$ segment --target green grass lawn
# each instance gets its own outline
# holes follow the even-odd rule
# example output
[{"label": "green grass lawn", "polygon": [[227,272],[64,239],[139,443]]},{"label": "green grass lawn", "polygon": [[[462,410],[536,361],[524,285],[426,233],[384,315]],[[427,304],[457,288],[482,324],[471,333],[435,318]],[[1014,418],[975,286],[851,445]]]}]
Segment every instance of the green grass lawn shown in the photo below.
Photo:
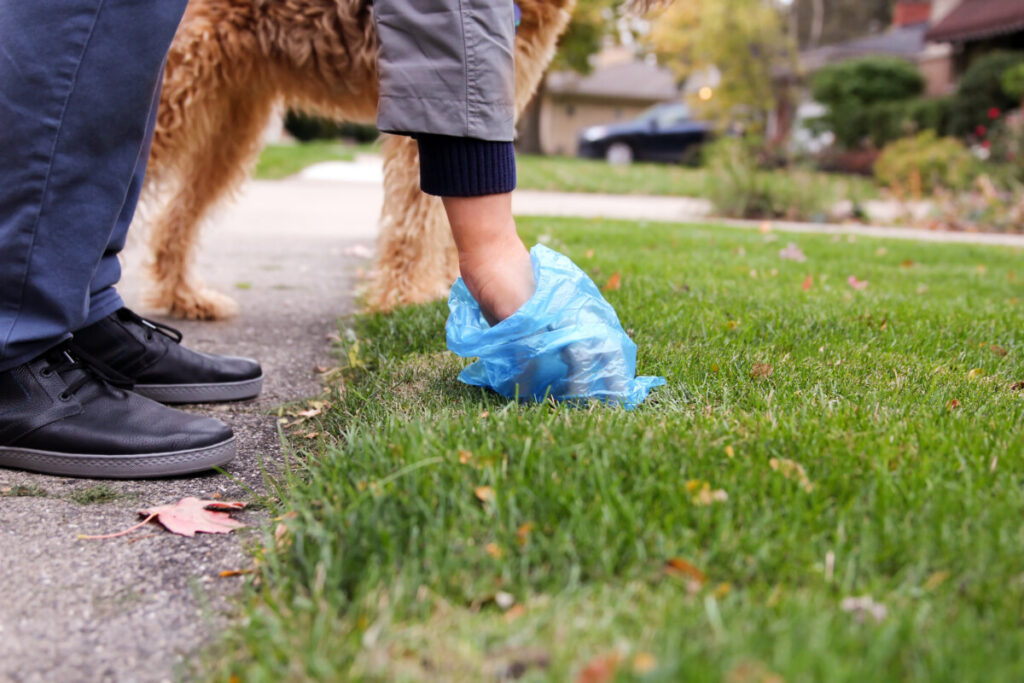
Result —
[{"label": "green grass lawn", "polygon": [[[320,414],[288,427],[292,468],[274,489],[276,518],[257,554],[258,575],[244,602],[244,618],[208,662],[218,680],[494,680],[503,677],[560,681],[613,670],[620,681],[999,681],[1024,679],[1024,389],[1024,271],[1021,250],[813,236],[779,236],[717,228],[575,220],[522,220],[527,233],[570,255],[600,283],[618,271],[622,288],[606,294],[639,346],[639,371],[670,381],[634,412],[599,406],[518,405],[455,381],[463,362],[444,350],[444,303],[346,321],[343,377]],[[809,259],[801,264],[778,256],[787,241],[797,241]],[[850,275],[869,284],[860,291],[847,284]]]},{"label": "green grass lawn", "polygon": [[[575,192],[699,197],[707,194],[707,185],[711,180],[706,169],[670,164],[636,163],[625,166],[613,166],[604,161],[566,157],[551,157],[520,154],[517,158],[518,187],[524,189]],[[853,196],[861,200],[872,198],[879,194],[871,178],[821,173],[813,173],[814,180],[820,180],[833,201]],[[761,171],[764,178],[789,176],[789,170]]]},{"label": "green grass lawn", "polygon": [[353,161],[358,153],[372,153],[378,150],[376,143],[358,144],[342,141],[327,141],[321,140],[291,144],[274,144],[266,146],[263,150],[253,173],[254,177],[260,179],[281,179],[295,174],[313,164],[328,161]]}]

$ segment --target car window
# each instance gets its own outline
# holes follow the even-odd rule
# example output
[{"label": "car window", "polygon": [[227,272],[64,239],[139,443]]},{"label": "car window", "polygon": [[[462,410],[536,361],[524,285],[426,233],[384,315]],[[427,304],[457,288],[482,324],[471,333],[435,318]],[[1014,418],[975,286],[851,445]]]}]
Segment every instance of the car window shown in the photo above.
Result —
[{"label": "car window", "polygon": [[690,119],[688,108],[682,105],[676,105],[659,112],[656,119],[659,127],[667,127],[682,124]]},{"label": "car window", "polygon": [[636,122],[646,122],[654,120],[658,120],[669,110],[676,105],[662,103],[654,106],[644,111],[636,117]]}]

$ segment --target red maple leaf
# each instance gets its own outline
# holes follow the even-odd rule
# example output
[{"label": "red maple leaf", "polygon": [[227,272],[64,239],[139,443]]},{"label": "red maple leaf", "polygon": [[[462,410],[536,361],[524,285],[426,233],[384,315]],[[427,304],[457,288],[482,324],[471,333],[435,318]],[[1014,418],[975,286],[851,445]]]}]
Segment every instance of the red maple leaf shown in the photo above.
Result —
[{"label": "red maple leaf", "polygon": [[193,497],[186,497],[174,504],[159,506],[140,511],[139,514],[151,519],[155,517],[167,530],[174,533],[191,537],[197,532],[210,533],[228,533],[235,529],[245,527],[243,523],[231,518],[229,511],[242,510],[246,503],[203,500]]},{"label": "red maple leaf", "polygon": [[229,533],[235,529],[245,527],[243,523],[232,518],[228,512],[245,509],[245,502],[203,500],[193,497],[186,497],[173,504],[158,506],[139,511],[139,514],[145,517],[141,522],[123,531],[110,534],[91,536],[79,535],[80,539],[98,540],[123,536],[155,519],[169,531],[176,534],[192,537],[198,532],[209,533]]}]

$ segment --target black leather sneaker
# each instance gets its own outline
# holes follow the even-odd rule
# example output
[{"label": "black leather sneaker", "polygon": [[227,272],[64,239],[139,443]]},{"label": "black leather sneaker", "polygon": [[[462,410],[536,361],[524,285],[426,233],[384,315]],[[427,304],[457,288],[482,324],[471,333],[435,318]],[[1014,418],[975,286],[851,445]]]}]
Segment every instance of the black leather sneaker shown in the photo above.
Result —
[{"label": "black leather sneaker", "polygon": [[133,391],[156,401],[173,404],[232,401],[255,398],[261,390],[263,377],[260,365],[252,359],[200,353],[181,346],[182,333],[172,327],[142,318],[125,307],[96,323],[74,333],[71,347],[87,359],[95,359],[134,382]]},{"label": "black leather sneaker", "polygon": [[217,419],[182,413],[114,385],[121,378],[79,359],[66,343],[30,362],[0,374],[0,465],[50,474],[99,478],[145,478],[193,473],[226,463],[235,456],[235,440],[231,428]]}]

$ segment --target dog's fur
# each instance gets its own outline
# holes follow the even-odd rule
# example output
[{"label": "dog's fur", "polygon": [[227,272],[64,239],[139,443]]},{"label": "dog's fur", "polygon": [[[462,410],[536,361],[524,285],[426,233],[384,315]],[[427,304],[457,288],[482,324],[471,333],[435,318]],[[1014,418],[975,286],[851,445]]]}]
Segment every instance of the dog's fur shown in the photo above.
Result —
[{"label": "dog's fur", "polygon": [[[194,319],[215,319],[232,315],[236,304],[225,295],[202,288],[192,271],[199,226],[208,209],[240,185],[259,152],[262,135],[275,108],[285,106],[339,120],[370,123],[375,119],[378,93],[376,65],[377,39],[372,20],[372,7],[364,0],[192,0],[169,53],[143,201],[159,204],[149,223],[154,287],[149,303],[174,315]],[[459,271],[453,243],[440,200],[420,193],[417,146],[409,137],[390,136],[383,145],[385,194],[375,272],[366,300],[370,308],[382,309],[442,297]],[[535,93],[569,17],[574,0],[518,0],[522,13],[515,46],[517,115]]]}]

